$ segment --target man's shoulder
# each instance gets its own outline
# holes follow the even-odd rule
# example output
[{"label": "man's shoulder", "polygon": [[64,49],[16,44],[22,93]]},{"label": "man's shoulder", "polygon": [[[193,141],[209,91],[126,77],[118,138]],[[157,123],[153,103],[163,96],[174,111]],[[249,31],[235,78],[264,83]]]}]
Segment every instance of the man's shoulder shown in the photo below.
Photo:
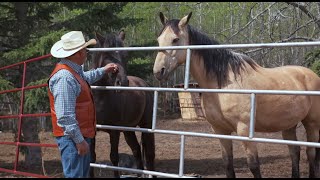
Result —
[{"label": "man's shoulder", "polygon": [[56,82],[61,80],[65,80],[69,81],[71,80],[75,80],[75,78],[70,71],[69,71],[65,69],[62,69],[58,71],[50,78],[50,82]]},{"label": "man's shoulder", "polygon": [[70,77],[71,76],[72,78],[72,73],[69,71],[65,69],[61,69],[55,73],[52,77],[60,78],[59,77],[61,78],[66,77]]}]

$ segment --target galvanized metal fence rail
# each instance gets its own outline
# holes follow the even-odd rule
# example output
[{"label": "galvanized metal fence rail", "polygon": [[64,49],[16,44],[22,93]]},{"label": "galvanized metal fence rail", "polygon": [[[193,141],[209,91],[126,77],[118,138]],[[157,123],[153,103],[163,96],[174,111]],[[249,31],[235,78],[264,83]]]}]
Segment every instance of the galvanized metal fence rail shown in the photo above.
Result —
[{"label": "galvanized metal fence rail", "polygon": [[[319,46],[320,42],[295,42],[293,43],[278,43],[256,44],[244,44],[222,45],[173,46],[163,47],[135,47],[113,48],[87,48],[91,51],[146,51],[150,50],[154,51],[159,50],[168,50],[187,49],[187,56],[185,70],[184,88],[170,88],[148,87],[121,87],[99,86],[91,86],[93,90],[131,90],[154,91],[154,100],[152,122],[152,129],[137,128],[118,126],[97,125],[96,128],[132,131],[137,131],[151,133],[157,133],[178,135],[181,137],[180,152],[179,174],[175,174],[128,168],[93,163],[89,164],[94,167],[125,171],[136,173],[146,174],[167,177],[189,177],[184,175],[184,158],[185,136],[191,136],[216,138],[245,141],[251,141],[265,143],[271,143],[292,145],[305,146],[320,147],[320,143],[305,142],[299,141],[282,140],[263,138],[258,138],[254,137],[254,124],[255,94],[262,94],[303,95],[320,95],[320,91],[294,91],[272,90],[233,90],[211,89],[198,89],[188,88],[190,64],[190,58],[191,50],[196,49],[207,49],[214,48],[216,49],[229,48],[233,49],[238,48],[249,48],[288,47]],[[248,137],[202,133],[156,129],[158,94],[158,92],[166,92],[199,92],[222,93],[251,94],[250,132]],[[19,63],[0,68],[0,71],[6,69],[24,64],[21,88],[18,88],[10,90],[0,91],[1,94],[21,91],[20,110],[19,115],[10,115],[0,116],[0,119],[15,118],[19,118],[18,129],[18,137],[16,142],[0,142],[0,144],[11,145],[16,145],[16,151],[14,165],[14,169],[11,170],[0,167],[0,171],[22,175],[36,177],[48,177],[42,175],[19,171],[17,169],[19,157],[19,146],[30,146],[53,147],[58,147],[54,144],[48,144],[26,143],[20,142],[21,128],[21,122],[23,117],[29,117],[50,116],[50,113],[36,114],[23,114],[24,91],[29,89],[40,88],[46,86],[45,84],[29,87],[25,87],[24,81],[27,68],[26,67],[27,63],[40,60],[51,57],[50,54],[44,56],[32,59]]]},{"label": "galvanized metal fence rail", "polygon": [[[135,47],[113,48],[87,48],[91,51],[125,51],[168,50],[186,49],[187,53],[185,71],[184,88],[169,88],[147,87],[121,87],[99,86],[91,86],[93,90],[133,90],[154,91],[153,119],[152,120],[152,129],[138,128],[119,126],[97,125],[97,128],[118,130],[135,131],[150,133],[159,133],[181,135],[179,174],[173,174],[127,168],[115,167],[115,166],[91,163],[92,167],[106,168],[108,169],[128,171],[130,172],[168,177],[189,177],[184,175],[184,156],[185,136],[193,136],[215,138],[234,140],[259,142],[264,143],[271,143],[292,145],[305,146],[320,147],[320,143],[274,139],[262,138],[254,138],[255,116],[255,100],[256,94],[299,95],[320,95],[320,91],[300,91],[278,90],[251,90],[235,89],[231,90],[221,89],[188,89],[190,72],[190,57],[192,49],[221,49],[225,48],[229,49],[246,48],[253,48],[284,47],[318,46],[320,45],[320,42],[293,42],[291,43],[277,43],[255,44],[244,44],[222,45],[203,45],[181,46],[153,47]],[[199,92],[222,93],[249,94],[251,95],[250,128],[249,136],[247,137],[202,133],[180,131],[176,131],[156,129],[157,106],[158,102],[158,91],[177,92]]]}]

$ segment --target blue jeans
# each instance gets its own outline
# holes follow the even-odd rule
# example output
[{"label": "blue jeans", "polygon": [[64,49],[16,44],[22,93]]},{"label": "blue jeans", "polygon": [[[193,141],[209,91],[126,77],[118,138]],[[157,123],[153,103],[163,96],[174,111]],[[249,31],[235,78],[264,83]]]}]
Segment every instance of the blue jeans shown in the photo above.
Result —
[{"label": "blue jeans", "polygon": [[[66,178],[88,178],[89,176],[90,164],[90,152],[83,156],[78,155],[78,151],[75,143],[70,137],[66,136],[62,136],[60,137],[56,137],[56,142],[57,142],[60,153],[64,176]],[[92,138],[85,138],[90,147],[91,142]]]}]

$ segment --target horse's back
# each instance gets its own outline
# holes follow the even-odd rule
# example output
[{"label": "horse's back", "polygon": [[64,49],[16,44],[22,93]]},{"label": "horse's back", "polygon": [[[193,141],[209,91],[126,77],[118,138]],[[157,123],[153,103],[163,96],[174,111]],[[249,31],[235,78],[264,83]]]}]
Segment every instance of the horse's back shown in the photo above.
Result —
[{"label": "horse's back", "polygon": [[286,89],[295,90],[304,90],[315,91],[320,90],[320,79],[318,75],[311,70],[305,67],[301,66],[287,65],[289,66],[285,66],[274,68],[269,69],[271,75],[277,78],[278,82],[279,81],[285,82],[288,81],[293,83],[286,85],[289,87]]},{"label": "horse's back", "polygon": [[[270,90],[294,90],[315,91],[320,90],[320,79],[316,73],[309,69],[301,66],[287,65],[289,66],[284,66],[272,68],[265,68],[258,66],[256,71],[252,69],[247,69],[242,76],[242,78],[240,81],[236,81],[232,80],[234,82],[225,88],[228,89],[247,89]],[[231,78],[234,75],[230,75]]]},{"label": "horse's back", "polygon": [[132,87],[144,87],[149,86],[144,80],[136,76],[127,76],[129,81],[129,86]]},{"label": "horse's back", "polygon": [[[145,100],[145,106],[143,114],[139,123],[139,126],[142,127],[146,127],[151,128],[152,124],[153,102],[153,92],[151,91],[139,91],[142,95]],[[132,87],[149,87],[148,83],[142,79],[138,77],[134,76],[128,76],[129,82],[129,86]]]},{"label": "horse's back", "polygon": [[[258,94],[256,97],[256,130],[262,132],[274,132],[289,128],[295,125],[299,122],[305,119],[310,119],[310,117],[316,117],[320,118],[320,96],[292,95]],[[270,90],[285,90],[308,91],[320,91],[320,78],[314,72],[307,68],[300,66],[281,66],[283,67],[271,68],[266,68],[258,67],[256,72],[254,70],[246,72],[248,74],[242,74],[242,79],[236,82],[231,83],[226,89],[247,89]],[[238,119],[247,124],[249,121],[250,109],[251,105],[250,100],[250,94],[218,94],[220,102],[216,109],[221,109],[212,115],[214,117],[221,117],[221,122],[226,121],[232,124],[233,127],[237,126]],[[206,97],[207,104],[212,104],[210,98]],[[314,121],[317,118],[313,118]]]}]

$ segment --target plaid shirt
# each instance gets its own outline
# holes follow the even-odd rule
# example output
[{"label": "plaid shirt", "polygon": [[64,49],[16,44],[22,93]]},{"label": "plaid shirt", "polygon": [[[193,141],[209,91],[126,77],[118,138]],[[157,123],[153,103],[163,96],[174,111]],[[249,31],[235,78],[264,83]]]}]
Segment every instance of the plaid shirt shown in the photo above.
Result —
[{"label": "plaid shirt", "polygon": [[[54,105],[56,113],[58,126],[62,127],[64,131],[64,135],[71,137],[75,143],[80,143],[85,139],[82,135],[76,119],[75,106],[76,108],[76,100],[79,95],[81,91],[81,86],[73,75],[67,70],[64,69],[60,70],[51,77],[49,81],[49,88],[53,95],[54,99]],[[83,71],[81,66],[66,59],[62,59],[59,63],[68,65],[71,68],[90,84],[91,84],[101,79],[105,72],[104,68],[97,68],[97,69],[84,72]]]}]

